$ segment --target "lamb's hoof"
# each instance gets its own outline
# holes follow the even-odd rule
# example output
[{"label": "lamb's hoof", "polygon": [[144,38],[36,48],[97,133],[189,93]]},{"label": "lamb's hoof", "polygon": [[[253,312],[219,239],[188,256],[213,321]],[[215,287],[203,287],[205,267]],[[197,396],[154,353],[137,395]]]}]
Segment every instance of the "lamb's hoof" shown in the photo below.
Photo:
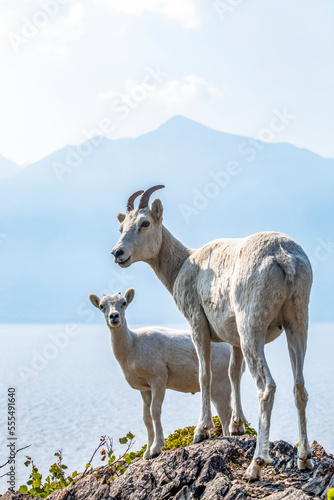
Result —
[{"label": "lamb's hoof", "polygon": [[309,453],[305,459],[299,458],[298,456],[297,461],[297,465],[299,470],[301,471],[305,471],[312,470],[314,465],[312,460],[311,459],[311,453]]},{"label": "lamb's hoof", "polygon": [[199,434],[195,436],[194,436],[192,444],[196,444],[201,442],[210,438],[210,434]]},{"label": "lamb's hoof", "polygon": [[159,453],[154,453],[150,455],[150,459],[152,459],[156,458],[160,455],[160,451]]},{"label": "lamb's hoof", "polygon": [[231,435],[234,436],[240,436],[245,434],[245,429],[243,428],[241,429],[235,430],[231,432]]},{"label": "lamb's hoof", "polygon": [[231,436],[238,436],[243,435],[246,433],[243,421],[239,420],[237,421],[235,420],[231,421],[229,428]]}]

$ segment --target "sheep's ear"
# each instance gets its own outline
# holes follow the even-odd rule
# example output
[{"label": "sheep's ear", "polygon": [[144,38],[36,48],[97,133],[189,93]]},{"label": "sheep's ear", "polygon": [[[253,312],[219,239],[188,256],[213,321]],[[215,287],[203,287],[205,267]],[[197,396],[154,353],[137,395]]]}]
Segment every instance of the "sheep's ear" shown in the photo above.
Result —
[{"label": "sheep's ear", "polygon": [[117,216],[118,221],[121,223],[125,220],[126,216],[124,213],[117,213],[116,218]]},{"label": "sheep's ear", "polygon": [[124,297],[127,303],[127,306],[131,303],[133,299],[135,294],[135,290],[133,288],[129,288],[125,293]]},{"label": "sheep's ear", "polygon": [[161,203],[160,199],[157,198],[153,200],[151,208],[151,214],[153,218],[155,221],[159,221],[162,217],[163,211],[162,201]]},{"label": "sheep's ear", "polygon": [[89,297],[89,299],[94,306],[98,308],[99,308],[100,300],[100,299],[97,295],[93,294],[90,294]]}]

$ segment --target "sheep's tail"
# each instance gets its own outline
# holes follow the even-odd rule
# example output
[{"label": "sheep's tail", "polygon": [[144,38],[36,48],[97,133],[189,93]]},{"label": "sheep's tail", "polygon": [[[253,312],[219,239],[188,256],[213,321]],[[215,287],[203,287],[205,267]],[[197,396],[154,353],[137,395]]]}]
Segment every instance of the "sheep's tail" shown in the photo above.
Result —
[{"label": "sheep's tail", "polygon": [[293,256],[288,253],[283,249],[281,245],[280,246],[279,252],[275,255],[275,259],[277,263],[281,268],[285,274],[285,278],[287,282],[292,284],[296,275],[296,270]]}]

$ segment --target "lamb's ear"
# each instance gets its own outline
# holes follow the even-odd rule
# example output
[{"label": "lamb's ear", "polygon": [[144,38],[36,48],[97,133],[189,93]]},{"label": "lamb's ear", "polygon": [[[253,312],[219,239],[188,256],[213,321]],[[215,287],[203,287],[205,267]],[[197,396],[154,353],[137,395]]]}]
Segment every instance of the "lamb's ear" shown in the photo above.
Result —
[{"label": "lamb's ear", "polygon": [[124,297],[127,303],[127,306],[131,303],[133,299],[135,294],[135,290],[133,288],[129,288],[125,293]]},{"label": "lamb's ear", "polygon": [[121,223],[125,220],[126,216],[124,213],[117,213],[116,218],[117,216],[118,221]]},{"label": "lamb's ear", "polygon": [[162,201],[161,203],[160,199],[157,198],[153,200],[151,208],[151,214],[153,218],[155,221],[159,221],[162,217],[163,211]]},{"label": "lamb's ear", "polygon": [[100,303],[100,299],[97,295],[93,294],[90,294],[89,297],[89,299],[94,306],[98,308],[99,308]]}]

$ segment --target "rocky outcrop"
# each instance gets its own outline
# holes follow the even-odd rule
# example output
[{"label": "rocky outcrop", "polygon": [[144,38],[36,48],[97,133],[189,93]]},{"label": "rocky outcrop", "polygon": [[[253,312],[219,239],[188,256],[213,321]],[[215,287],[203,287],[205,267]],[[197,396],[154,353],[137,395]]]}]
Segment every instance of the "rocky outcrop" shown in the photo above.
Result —
[{"label": "rocky outcrop", "polygon": [[[127,469],[124,474],[111,481],[109,469],[105,466],[84,477],[80,478],[65,489],[52,493],[48,498],[52,500],[82,500],[87,499],[98,500],[102,499],[115,500],[165,500],[169,499],[180,500],[200,499],[205,500],[248,500],[256,498],[266,498],[266,500],[294,500],[325,499],[329,488],[334,486],[334,457],[330,455],[316,442],[312,443],[314,470],[310,472],[299,472],[296,465],[297,450],[284,441],[272,442],[270,452],[273,464],[264,468],[261,480],[253,483],[243,480],[243,474],[249,464],[255,448],[256,438],[248,436],[238,437],[220,438],[162,453],[159,457],[153,460],[136,459]],[[20,494],[13,494],[8,492],[1,499],[6,500],[21,500],[25,498]]]}]

